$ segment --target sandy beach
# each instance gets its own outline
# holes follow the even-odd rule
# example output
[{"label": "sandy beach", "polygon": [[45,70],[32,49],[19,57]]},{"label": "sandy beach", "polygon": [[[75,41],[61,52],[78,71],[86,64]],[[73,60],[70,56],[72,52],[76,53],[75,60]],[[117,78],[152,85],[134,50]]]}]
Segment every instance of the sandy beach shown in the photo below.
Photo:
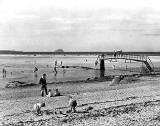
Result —
[{"label": "sandy beach", "polygon": [[[138,81],[133,83],[126,84],[122,84],[111,86],[110,81],[106,82],[100,82],[84,83],[72,84],[68,83],[64,84],[48,84],[48,88],[58,88],[61,92],[63,96],[55,97],[40,97],[40,86],[27,87],[23,88],[4,89],[0,91],[0,125],[38,125],[71,126],[77,125],[79,126],[84,125],[88,126],[89,125],[93,126],[114,125],[122,126],[127,125],[158,125],[159,123],[160,102],[160,76],[154,77],[140,77]],[[78,104],[76,113],[67,113],[68,107],[68,97],[70,94],[73,98],[77,100]],[[35,115],[32,111],[33,105],[38,102],[46,102],[46,107],[42,109],[43,114],[40,116]]]}]

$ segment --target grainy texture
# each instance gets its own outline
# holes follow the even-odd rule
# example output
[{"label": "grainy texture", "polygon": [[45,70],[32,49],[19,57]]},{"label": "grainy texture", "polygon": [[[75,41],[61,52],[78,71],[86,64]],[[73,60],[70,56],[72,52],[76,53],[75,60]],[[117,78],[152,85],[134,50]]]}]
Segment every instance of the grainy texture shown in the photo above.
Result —
[{"label": "grainy texture", "polygon": [[[1,91],[0,114],[0,123],[8,125],[37,125],[72,126],[76,125],[81,126],[115,126],[142,125],[159,125],[160,121],[159,113],[160,113],[160,77],[142,77],[140,81],[135,83],[125,84],[121,84],[113,86],[109,86],[109,82],[101,82],[92,84],[85,84],[81,83],[72,85],[65,85],[65,89],[61,88],[64,96],[56,97],[41,97],[37,95],[32,95],[39,91],[39,87],[17,89],[13,90]],[[72,95],[76,99],[78,103],[77,109],[77,113],[68,113],[68,95]],[[42,109],[43,114],[40,116],[35,115],[32,110],[34,104],[41,101],[46,103],[46,107]],[[59,88],[63,85],[57,85],[57,88]],[[106,85],[109,88],[105,88],[105,83]],[[76,88],[77,84],[80,88]],[[75,87],[73,92],[72,88]],[[91,107],[93,109],[87,109]],[[17,91],[20,93],[15,93]],[[10,95],[14,94],[14,96]]]}]

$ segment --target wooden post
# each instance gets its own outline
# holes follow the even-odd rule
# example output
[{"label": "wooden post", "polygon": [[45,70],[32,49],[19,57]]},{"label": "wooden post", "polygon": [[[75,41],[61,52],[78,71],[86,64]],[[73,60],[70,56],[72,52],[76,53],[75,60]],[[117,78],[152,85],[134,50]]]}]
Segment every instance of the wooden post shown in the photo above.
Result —
[{"label": "wooden post", "polygon": [[105,69],[105,63],[104,58],[104,54],[102,54],[100,60],[100,77],[104,77]]},{"label": "wooden post", "polygon": [[105,64],[104,59],[100,59],[100,70],[103,71],[105,70]]}]

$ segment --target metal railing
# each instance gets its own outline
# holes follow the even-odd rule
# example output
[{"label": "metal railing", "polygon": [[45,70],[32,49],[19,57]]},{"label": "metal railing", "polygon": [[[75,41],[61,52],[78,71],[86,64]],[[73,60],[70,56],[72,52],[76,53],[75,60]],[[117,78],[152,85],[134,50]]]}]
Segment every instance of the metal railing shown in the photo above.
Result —
[{"label": "metal railing", "polygon": [[144,55],[135,55],[131,54],[133,55],[129,54],[124,54],[126,55],[120,54],[122,55],[115,55],[117,56],[111,55],[102,55],[104,56],[100,55],[99,55],[97,59],[102,59],[112,61],[112,59],[116,59],[115,60],[119,59],[132,60],[140,62],[143,62],[147,64],[147,62],[149,66],[150,64],[150,68],[151,66],[153,73],[154,71],[154,66],[151,60],[148,56]]}]

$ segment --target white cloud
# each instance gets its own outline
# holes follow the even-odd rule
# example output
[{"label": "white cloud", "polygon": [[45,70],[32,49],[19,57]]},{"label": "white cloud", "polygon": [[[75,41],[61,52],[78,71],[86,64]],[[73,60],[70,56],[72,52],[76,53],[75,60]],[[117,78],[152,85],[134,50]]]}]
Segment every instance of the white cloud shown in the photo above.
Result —
[{"label": "white cloud", "polygon": [[[147,48],[147,42],[149,47],[151,44],[151,40],[159,41],[158,39],[154,39],[150,37],[148,40],[144,33],[153,34],[159,33],[160,26],[158,25],[160,16],[159,0],[3,0],[0,4],[0,40],[1,48],[6,49],[10,49],[27,50],[31,51],[39,49],[38,51],[44,49],[43,43],[45,42],[45,51],[49,51],[53,50],[57,48],[64,48],[69,51],[69,50],[74,49],[81,51],[95,51],[99,49],[103,49],[103,51],[107,51],[107,49],[122,48],[127,49],[131,49],[132,45],[136,49],[143,49]],[[144,40],[146,42],[146,46],[142,48]],[[134,44],[135,42],[139,42],[139,46]],[[157,49],[157,45],[153,48]]]}]

